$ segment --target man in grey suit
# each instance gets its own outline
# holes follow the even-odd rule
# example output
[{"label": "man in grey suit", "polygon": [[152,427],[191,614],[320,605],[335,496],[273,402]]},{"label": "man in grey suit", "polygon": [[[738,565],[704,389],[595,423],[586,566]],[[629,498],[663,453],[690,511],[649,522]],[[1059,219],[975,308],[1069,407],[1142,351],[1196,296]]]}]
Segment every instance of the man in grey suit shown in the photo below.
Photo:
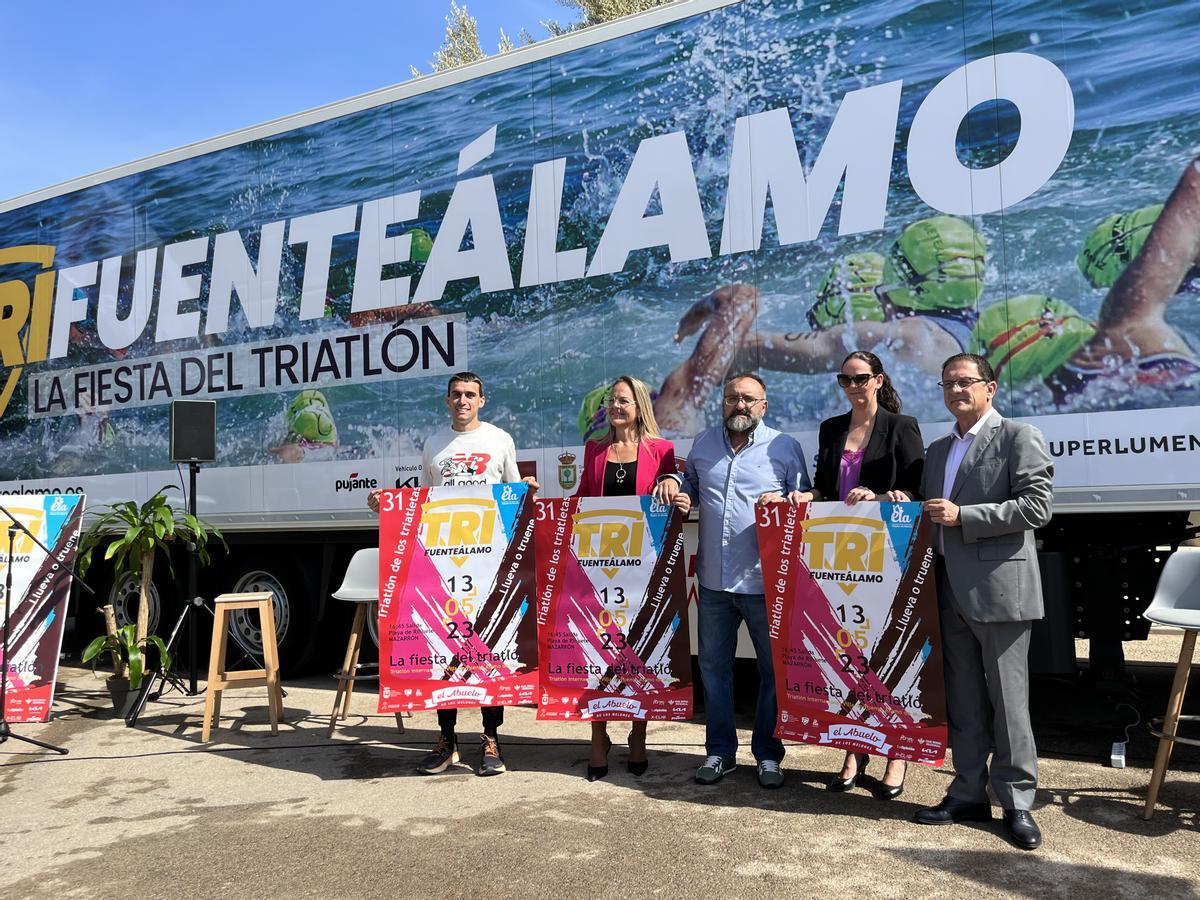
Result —
[{"label": "man in grey suit", "polygon": [[930,445],[921,483],[925,507],[936,527],[938,588],[950,738],[956,776],[940,804],[917,812],[916,822],[934,824],[992,820],[987,784],[1003,808],[1006,831],[1014,844],[1029,851],[1041,845],[1041,834],[1031,814],[1036,784],[1037,758],[1028,709],[1028,650],[1033,620],[1044,616],[1033,530],[1050,522],[1053,466],[1040,432],[1033,426],[1004,419],[992,408],[996,378],[986,358],[971,354],[950,356],[941,369],[944,401],[957,422],[951,433]]}]

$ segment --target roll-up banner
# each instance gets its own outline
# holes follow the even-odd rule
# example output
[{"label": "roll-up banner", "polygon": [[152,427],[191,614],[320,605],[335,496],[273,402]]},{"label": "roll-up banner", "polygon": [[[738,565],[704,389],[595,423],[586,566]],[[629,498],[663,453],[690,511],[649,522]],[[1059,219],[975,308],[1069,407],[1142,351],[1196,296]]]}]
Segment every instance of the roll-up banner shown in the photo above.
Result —
[{"label": "roll-up banner", "polygon": [[533,517],[527,486],[519,483],[391,490],[381,496],[379,633],[380,637],[380,713],[443,708],[531,704],[537,701],[537,640],[534,602]]},{"label": "roll-up banner", "polygon": [[839,503],[761,506],[757,522],[778,698],[777,737],[934,765],[942,763],[947,745],[947,724],[931,527],[919,503],[864,502],[849,506]]},{"label": "roll-up banner", "polygon": [[[23,532],[15,531],[12,548],[12,600],[7,648],[0,647],[0,662],[7,684],[3,718],[11,724],[48,721],[56,679],[73,567],[84,506],[84,495],[21,495],[4,498],[4,508],[51,550],[50,556]],[[9,557],[8,519],[0,513],[0,587],[4,584]]]},{"label": "roll-up banner", "polygon": [[686,720],[692,716],[692,693],[689,639],[686,624],[685,556],[681,518],[648,495],[538,501],[535,530],[541,690],[538,718],[557,720]]}]

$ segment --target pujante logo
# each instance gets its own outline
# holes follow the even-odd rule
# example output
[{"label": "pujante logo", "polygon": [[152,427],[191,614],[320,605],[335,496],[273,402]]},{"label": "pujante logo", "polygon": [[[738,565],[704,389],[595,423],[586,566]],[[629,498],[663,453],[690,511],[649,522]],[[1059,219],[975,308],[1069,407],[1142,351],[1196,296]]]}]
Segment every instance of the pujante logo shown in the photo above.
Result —
[{"label": "pujante logo", "polygon": [[335,480],[335,492],[350,491],[365,489],[373,489],[378,487],[377,480],[366,476],[360,478],[359,473],[352,473],[346,478]]},{"label": "pujante logo", "polygon": [[0,267],[19,265],[38,266],[43,270],[34,275],[32,292],[27,281],[19,279],[0,281],[0,362],[6,371],[0,385],[0,418],[4,414],[17,386],[26,364],[45,360],[48,354],[56,272],[51,269],[57,248],[52,245],[29,244],[0,249]]},{"label": "pujante logo", "polygon": [[560,485],[565,491],[575,487],[578,479],[577,467],[575,463],[577,456],[569,451],[565,451],[558,456],[559,465],[558,468],[558,480]]}]

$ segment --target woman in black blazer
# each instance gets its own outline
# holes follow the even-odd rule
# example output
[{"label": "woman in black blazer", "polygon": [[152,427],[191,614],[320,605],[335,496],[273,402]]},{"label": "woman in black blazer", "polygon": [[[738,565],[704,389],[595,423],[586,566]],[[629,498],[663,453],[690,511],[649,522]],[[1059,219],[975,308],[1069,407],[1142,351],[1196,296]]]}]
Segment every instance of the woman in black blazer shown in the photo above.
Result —
[{"label": "woman in black blazer", "polygon": [[[836,379],[850,404],[850,412],[825,420],[820,427],[818,456],[813,490],[799,495],[797,501],[840,500],[848,504],[877,500],[904,501],[917,499],[924,460],[924,445],[916,419],[900,415],[901,401],[877,355],[861,350],[848,354]],[[867,754],[846,754],[841,774],[827,785],[829,790],[837,792],[851,790],[870,759]],[[902,793],[906,768],[904,761],[890,759],[876,795],[880,799],[893,799]]]}]

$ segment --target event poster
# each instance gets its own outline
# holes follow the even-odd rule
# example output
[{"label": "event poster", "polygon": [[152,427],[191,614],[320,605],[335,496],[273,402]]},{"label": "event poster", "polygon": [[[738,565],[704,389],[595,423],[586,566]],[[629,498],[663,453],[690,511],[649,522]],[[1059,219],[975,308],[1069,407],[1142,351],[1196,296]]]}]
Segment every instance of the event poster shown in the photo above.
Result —
[{"label": "event poster", "polygon": [[[911,414],[924,425],[950,424],[937,383],[942,360],[961,349],[987,354],[998,371],[997,410],[1039,426],[1055,461],[1057,496],[1086,506],[1130,500],[1195,504],[1200,486],[1200,300],[1200,269],[1177,257],[1200,221],[1190,202],[1171,212],[1173,253],[1145,260],[1114,290],[1200,148],[1200,20],[1194,0],[979,0],[969,3],[743,1],[676,4],[361,98],[5,203],[0,198],[0,296],[12,303],[0,367],[0,488],[20,493],[34,480],[122,500],[159,483],[168,448],[164,405],[181,396],[218,402],[223,441],[204,481],[214,514],[296,513],[316,522],[329,510],[366,516],[367,491],[403,485],[418,474],[423,437],[445,424],[445,378],[462,368],[487,373],[487,418],[510,433],[524,460],[538,463],[544,496],[575,487],[554,477],[559,453],[578,453],[608,427],[596,389],[631,371],[660,393],[654,414],[664,435],[683,442],[719,420],[724,357],[707,348],[739,346],[771,387],[771,425],[803,438],[846,405],[830,384],[846,353],[869,336]],[[1113,348],[1097,378],[1078,379],[1069,360],[1090,337]],[[1126,328],[1167,327],[1172,353],[1162,358]]]},{"label": "event poster", "polygon": [[685,554],[681,518],[649,496],[575,498],[538,501],[535,534],[538,568],[538,627],[541,691],[538,719],[623,720],[687,720],[692,712],[690,649],[686,618]]},{"label": "event poster", "polygon": [[779,706],[776,737],[940,766],[947,746],[947,726],[931,527],[919,503],[864,502],[850,506],[839,503],[760,506],[758,530]]},{"label": "event poster", "polygon": [[390,490],[381,495],[379,632],[380,636],[380,713],[423,709],[531,704],[537,701],[537,640],[534,601],[533,515],[527,486],[521,483]]},{"label": "event poster", "polygon": [[[16,531],[12,548],[12,597],[7,648],[0,646],[0,662],[7,683],[3,714],[8,723],[45,722],[49,718],[71,585],[71,577],[84,507],[84,495],[21,495],[5,498],[5,509],[51,550],[49,557],[26,533]],[[0,586],[6,582],[9,556],[8,531],[9,519],[0,512]],[[3,594],[3,602],[7,604],[10,598]]]}]

